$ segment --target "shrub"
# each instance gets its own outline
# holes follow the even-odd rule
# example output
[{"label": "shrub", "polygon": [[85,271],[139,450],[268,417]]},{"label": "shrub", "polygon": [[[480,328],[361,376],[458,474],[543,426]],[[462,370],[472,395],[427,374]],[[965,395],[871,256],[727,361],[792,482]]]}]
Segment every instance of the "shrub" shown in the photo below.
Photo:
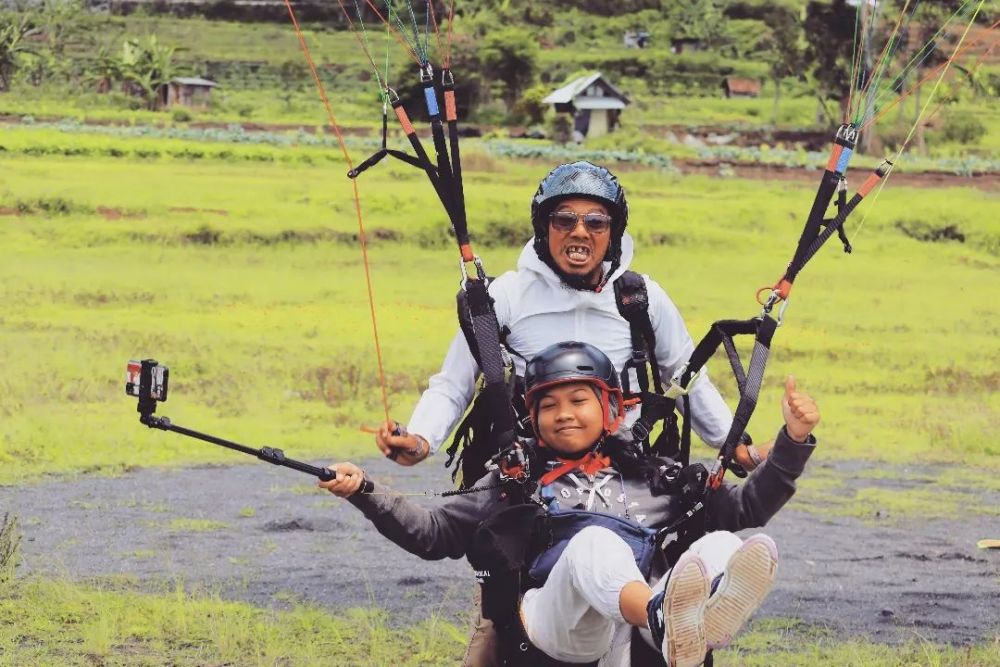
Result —
[{"label": "shrub", "polygon": [[181,123],[188,122],[192,120],[192,116],[190,112],[185,109],[180,108],[176,109],[172,112],[172,117],[173,121]]},{"label": "shrub", "polygon": [[977,144],[987,132],[986,126],[981,122],[977,116],[969,112],[958,111],[947,115],[944,121],[942,133],[945,140],[964,144]]},{"label": "shrub", "polygon": [[0,586],[9,583],[13,578],[15,570],[19,563],[21,535],[18,526],[17,518],[5,513],[0,523]]}]

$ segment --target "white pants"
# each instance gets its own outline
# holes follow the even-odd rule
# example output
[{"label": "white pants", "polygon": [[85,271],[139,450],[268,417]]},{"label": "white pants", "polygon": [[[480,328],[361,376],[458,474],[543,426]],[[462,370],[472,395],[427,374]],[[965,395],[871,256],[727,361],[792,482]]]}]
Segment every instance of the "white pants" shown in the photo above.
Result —
[{"label": "white pants", "polygon": [[[552,657],[563,662],[584,663],[600,660],[601,667],[628,667],[632,626],[626,623],[620,612],[620,592],[627,583],[645,580],[635,563],[631,549],[623,540],[605,527],[589,526],[571,539],[542,588],[528,590],[523,598],[521,611],[528,637],[534,645]],[[742,540],[732,533],[720,531],[707,534],[692,544],[689,550],[698,554],[703,559],[711,579],[722,573],[729,559],[740,547]],[[668,576],[664,576],[652,586],[654,593],[663,590]],[[645,639],[652,644],[648,630],[642,630]]]}]

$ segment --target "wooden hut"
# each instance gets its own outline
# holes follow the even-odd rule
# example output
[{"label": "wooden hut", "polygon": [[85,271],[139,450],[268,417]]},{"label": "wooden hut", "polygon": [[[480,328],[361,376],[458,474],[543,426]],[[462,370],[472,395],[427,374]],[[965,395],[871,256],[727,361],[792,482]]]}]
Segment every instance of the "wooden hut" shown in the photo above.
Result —
[{"label": "wooden hut", "polygon": [[631,102],[624,94],[604,78],[601,73],[597,72],[574,80],[549,94],[542,102],[553,105],[557,113],[567,113],[573,115],[574,139],[581,142],[585,137],[597,137],[611,132],[618,126],[621,112]]}]

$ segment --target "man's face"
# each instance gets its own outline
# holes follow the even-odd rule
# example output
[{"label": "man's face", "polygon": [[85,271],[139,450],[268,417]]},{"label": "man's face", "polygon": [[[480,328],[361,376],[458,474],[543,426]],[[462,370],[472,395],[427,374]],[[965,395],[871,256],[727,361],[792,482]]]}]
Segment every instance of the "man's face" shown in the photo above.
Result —
[{"label": "man's face", "polygon": [[535,418],[539,435],[544,443],[559,454],[570,455],[583,452],[593,447],[604,431],[604,420],[603,407],[592,385],[582,382],[573,382],[554,386],[547,390],[538,401]]},{"label": "man's face", "polygon": [[597,284],[601,278],[601,264],[610,244],[611,236],[610,218],[607,207],[594,201],[581,198],[565,199],[557,205],[550,217],[548,238],[549,252],[555,263],[564,274],[585,278],[592,284]]}]

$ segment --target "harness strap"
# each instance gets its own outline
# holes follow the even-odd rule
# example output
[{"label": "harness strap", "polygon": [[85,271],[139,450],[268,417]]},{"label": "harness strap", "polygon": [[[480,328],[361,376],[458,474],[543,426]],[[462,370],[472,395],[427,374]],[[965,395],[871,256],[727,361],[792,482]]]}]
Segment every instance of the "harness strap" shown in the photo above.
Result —
[{"label": "harness strap", "polygon": [[[645,281],[641,275],[632,271],[626,271],[613,283],[618,312],[629,323],[632,354],[628,367],[622,370],[622,385],[627,397],[632,397],[649,392],[649,379],[651,373],[654,390],[657,394],[664,394],[661,374],[655,353],[656,345],[656,338],[649,316],[649,301]],[[635,369],[638,385],[638,391],[634,391],[630,384],[629,369]]]},{"label": "harness strap", "polygon": [[445,117],[448,127],[448,136],[451,155],[452,181],[452,198],[455,203],[457,216],[456,237],[462,250],[467,262],[471,257],[471,250],[468,257],[465,256],[465,248],[469,247],[469,240],[465,207],[464,190],[459,141],[457,107],[455,93],[455,82],[453,72],[446,67],[442,72],[442,89],[445,106]]},{"label": "harness strap", "polygon": [[505,376],[505,363],[501,352],[500,330],[493,304],[492,298],[489,294],[486,279],[470,279],[465,282],[465,293],[467,297],[471,327],[479,354],[478,359],[485,383],[483,395],[493,414],[497,439],[498,451],[502,451],[514,443],[515,435],[515,424]]}]

